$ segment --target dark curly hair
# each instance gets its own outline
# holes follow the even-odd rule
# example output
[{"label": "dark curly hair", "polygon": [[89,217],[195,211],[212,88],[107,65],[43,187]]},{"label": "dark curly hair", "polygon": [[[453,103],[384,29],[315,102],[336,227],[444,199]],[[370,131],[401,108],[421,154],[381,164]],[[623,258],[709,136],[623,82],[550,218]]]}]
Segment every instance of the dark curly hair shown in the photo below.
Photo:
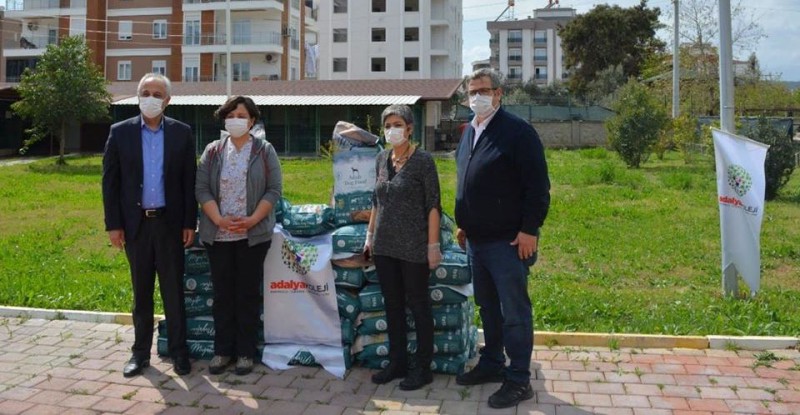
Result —
[{"label": "dark curly hair", "polygon": [[251,119],[259,119],[261,115],[259,109],[251,98],[239,95],[241,96],[233,96],[230,98],[214,112],[214,116],[221,121],[224,121],[229,114],[236,109],[239,104],[243,104]]}]

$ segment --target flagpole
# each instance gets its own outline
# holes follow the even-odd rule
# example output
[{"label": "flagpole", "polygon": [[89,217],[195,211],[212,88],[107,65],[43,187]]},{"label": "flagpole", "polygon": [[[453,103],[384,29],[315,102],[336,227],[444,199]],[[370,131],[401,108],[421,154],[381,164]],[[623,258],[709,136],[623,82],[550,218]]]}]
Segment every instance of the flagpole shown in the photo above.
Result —
[{"label": "flagpole", "polygon": [[[719,0],[719,7],[720,37],[719,60],[720,98],[720,118],[721,130],[735,135],[733,86],[732,53],[731,16],[730,0]],[[725,295],[738,296],[738,290],[737,269],[732,263],[722,270],[722,287]]]}]

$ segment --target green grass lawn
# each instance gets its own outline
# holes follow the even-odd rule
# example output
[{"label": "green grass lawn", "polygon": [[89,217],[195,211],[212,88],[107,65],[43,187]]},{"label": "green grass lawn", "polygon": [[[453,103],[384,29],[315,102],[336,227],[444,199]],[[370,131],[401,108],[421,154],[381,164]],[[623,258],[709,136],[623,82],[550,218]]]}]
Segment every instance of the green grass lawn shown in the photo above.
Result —
[{"label": "green grass lawn", "polygon": [[[666,160],[651,159],[639,170],[628,170],[614,155],[602,149],[547,152],[553,189],[551,210],[542,232],[540,260],[532,270],[529,291],[534,302],[536,330],[667,334],[800,335],[800,225],[800,173],[796,173],[778,200],[767,203],[762,228],[762,289],[755,298],[726,299],[721,294],[719,219],[713,165],[706,159],[687,166],[677,154],[667,154]],[[100,157],[71,158],[67,167],[54,167],[50,159],[31,164],[0,167],[0,198],[3,202],[0,225],[0,305],[129,312],[132,297],[125,255],[111,248],[104,231],[100,186]],[[331,199],[332,169],[329,160],[282,160],[285,196],[294,204],[327,202]],[[438,162],[444,211],[453,213],[456,164],[441,158]]]}]

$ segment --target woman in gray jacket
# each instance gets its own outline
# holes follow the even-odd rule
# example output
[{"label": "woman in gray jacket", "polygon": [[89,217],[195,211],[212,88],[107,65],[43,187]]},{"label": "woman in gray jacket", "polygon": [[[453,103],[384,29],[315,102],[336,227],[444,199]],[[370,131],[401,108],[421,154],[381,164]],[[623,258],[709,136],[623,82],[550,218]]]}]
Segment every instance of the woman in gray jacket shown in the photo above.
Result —
[{"label": "woman in gray jacket", "polygon": [[215,327],[214,354],[209,367],[210,374],[221,374],[230,363],[236,362],[235,374],[244,375],[251,372],[256,358],[261,300],[260,287],[263,283],[263,263],[270,246],[275,219],[274,208],[282,194],[282,176],[280,163],[275,150],[266,140],[254,137],[249,131],[261,114],[251,98],[240,96],[233,96],[215,112],[215,116],[225,123],[226,135],[206,146],[199,163],[196,180],[196,197],[203,211],[199,229],[200,239],[208,251],[214,293],[213,314]]}]

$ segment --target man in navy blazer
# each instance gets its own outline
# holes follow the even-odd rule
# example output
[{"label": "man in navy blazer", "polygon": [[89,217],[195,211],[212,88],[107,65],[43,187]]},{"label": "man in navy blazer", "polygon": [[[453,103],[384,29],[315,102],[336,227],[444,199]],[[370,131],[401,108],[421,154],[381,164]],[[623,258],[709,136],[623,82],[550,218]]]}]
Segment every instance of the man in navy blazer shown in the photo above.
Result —
[{"label": "man in navy blazer", "polygon": [[144,76],[139,83],[137,90],[141,115],[112,125],[104,153],[102,186],[106,228],[112,246],[125,250],[130,265],[134,299],[133,316],[135,335],[131,358],[122,371],[125,377],[137,376],[148,366],[153,339],[154,309],[153,295],[155,279],[157,273],[167,322],[168,348],[177,375],[184,375],[192,371],[186,342],[186,330],[183,286],[184,260],[184,249],[193,243],[197,217],[197,205],[194,195],[196,160],[194,138],[190,127],[186,124],[162,115],[171,97],[171,83],[164,75],[150,73]]}]

